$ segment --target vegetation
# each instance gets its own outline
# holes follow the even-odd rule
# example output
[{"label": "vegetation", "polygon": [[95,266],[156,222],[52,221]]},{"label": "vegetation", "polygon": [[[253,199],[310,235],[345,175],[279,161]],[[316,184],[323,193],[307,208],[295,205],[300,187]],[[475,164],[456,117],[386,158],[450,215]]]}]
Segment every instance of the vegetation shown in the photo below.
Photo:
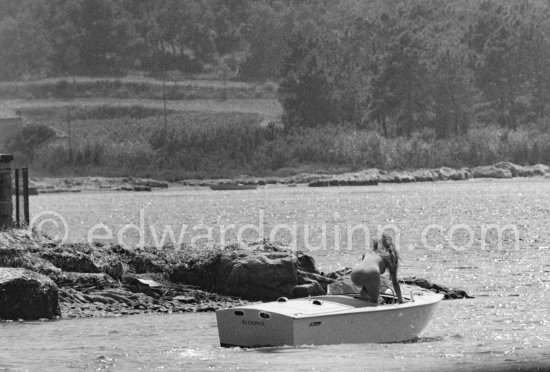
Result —
[{"label": "vegetation", "polygon": [[33,145],[32,149],[40,149],[40,156],[31,157],[37,151],[25,150],[22,144],[12,148],[20,162],[30,162],[34,175],[76,175],[135,176],[159,178],[174,181],[189,178],[231,178],[246,174],[262,176],[286,176],[297,171],[348,171],[374,167],[381,169],[399,169],[447,166],[456,167],[483,165],[505,160],[520,164],[550,163],[550,135],[534,126],[511,129],[494,126],[470,128],[466,134],[452,138],[438,139],[432,131],[417,132],[410,137],[387,138],[374,130],[357,130],[354,126],[328,125],[317,128],[305,128],[288,131],[274,125],[260,126],[258,114],[171,112],[167,117],[167,125],[165,130],[160,111],[108,106],[95,108],[72,108],[71,113],[72,148],[68,146],[66,109],[61,115],[58,109],[33,109],[22,112],[28,120],[46,124],[25,126],[39,132],[43,128],[55,128],[56,136],[46,141],[27,133],[25,138],[38,138],[42,143]]},{"label": "vegetation", "polygon": [[159,81],[152,79],[133,80],[129,78],[125,79],[76,79],[72,81],[65,79],[48,80],[26,83],[6,83],[0,84],[0,99],[56,99],[65,100],[79,98],[146,99],[161,100],[165,98],[170,101],[203,99],[222,100],[230,97],[234,99],[254,99],[258,98],[269,99],[276,98],[276,87],[268,83],[256,84],[238,83],[226,84],[216,81],[208,81],[208,84],[203,84],[193,81],[179,81],[177,75],[173,80],[168,82],[164,85]]},{"label": "vegetation", "polygon": [[[62,164],[61,171],[160,176],[168,174],[170,178],[228,176],[232,174],[282,172],[290,167],[383,168],[406,168],[440,166],[472,166],[506,159],[518,163],[550,162],[549,138],[550,134],[550,4],[542,0],[454,0],[329,0],[307,1],[273,0],[55,0],[5,0],[0,5],[0,79],[12,80],[60,75],[123,75],[136,69],[169,81],[171,74],[210,74],[222,80],[222,88],[170,83],[167,95],[162,85],[120,81],[124,78],[86,82],[68,79],[56,83],[2,84],[0,98],[43,98],[106,97],[184,100],[190,99],[275,98],[273,85],[226,85],[228,80],[278,80],[278,98],[283,107],[283,125],[265,125],[265,121],[253,114],[212,114],[208,120],[196,113],[170,113],[167,127],[162,126],[159,112],[111,112],[109,108],[75,117],[73,127],[78,139],[69,149],[64,140],[46,141],[44,155],[32,161],[37,169],[53,169],[52,164]],[[52,120],[27,111],[30,121],[62,130],[63,119]]]}]

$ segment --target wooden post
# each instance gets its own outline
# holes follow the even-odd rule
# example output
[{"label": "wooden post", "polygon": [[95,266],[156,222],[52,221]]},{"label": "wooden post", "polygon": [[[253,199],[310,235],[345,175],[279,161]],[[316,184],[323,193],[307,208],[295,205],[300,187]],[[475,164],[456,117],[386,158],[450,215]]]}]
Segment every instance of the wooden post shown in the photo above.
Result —
[{"label": "wooden post", "polygon": [[13,221],[12,178],[12,173],[11,164],[13,160],[13,155],[9,154],[0,154],[0,228],[13,225]]},{"label": "wooden post", "polygon": [[14,173],[15,179],[15,206],[16,226],[20,228],[20,196],[19,169],[15,169],[15,175]]},{"label": "wooden post", "polygon": [[24,218],[27,225],[31,224],[30,223],[30,218],[29,197],[29,191],[28,168],[22,168],[23,182],[23,186],[24,208]]}]

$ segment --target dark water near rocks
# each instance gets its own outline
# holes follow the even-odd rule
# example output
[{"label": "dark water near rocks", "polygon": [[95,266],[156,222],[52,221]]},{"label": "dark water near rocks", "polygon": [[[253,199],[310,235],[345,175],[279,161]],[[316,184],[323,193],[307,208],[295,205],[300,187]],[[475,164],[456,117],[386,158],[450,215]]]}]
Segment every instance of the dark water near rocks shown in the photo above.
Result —
[{"label": "dark water near rocks", "polygon": [[[267,236],[277,224],[297,224],[296,247],[308,251],[304,236],[311,236],[310,252],[323,270],[328,271],[357,263],[366,238],[357,232],[349,251],[346,236],[347,226],[366,225],[375,233],[378,225],[392,225],[399,229],[403,276],[414,275],[450,286],[463,287],[477,298],[470,300],[444,301],[420,339],[413,343],[287,347],[252,350],[219,348],[214,314],[157,315],[99,319],[89,319],[0,324],[0,370],[248,370],[267,369],[304,370],[457,370],[550,369],[550,181],[543,179],[515,179],[500,181],[494,180],[322,189],[272,187],[256,191],[216,192],[204,189],[180,189],[144,194],[116,193],[94,193],[78,195],[42,195],[31,199],[33,216],[50,209],[67,219],[70,239],[85,241],[90,227],[102,222],[112,230],[114,239],[125,223],[140,225],[140,208],[149,233],[143,238],[148,244],[155,243],[149,224],[160,234],[167,224],[172,224],[177,238],[184,223],[193,234],[183,236],[186,243],[206,232],[196,226],[209,227],[214,231],[227,224],[264,226]],[[123,237],[125,243],[139,242],[139,233],[128,229]],[[490,224],[508,228],[499,236],[489,229],[483,236],[483,228]],[[328,243],[319,245],[325,225]],[[245,237],[254,238],[257,233],[249,230]],[[260,208],[264,210],[263,221],[259,220]],[[334,231],[340,228],[340,240]]]}]

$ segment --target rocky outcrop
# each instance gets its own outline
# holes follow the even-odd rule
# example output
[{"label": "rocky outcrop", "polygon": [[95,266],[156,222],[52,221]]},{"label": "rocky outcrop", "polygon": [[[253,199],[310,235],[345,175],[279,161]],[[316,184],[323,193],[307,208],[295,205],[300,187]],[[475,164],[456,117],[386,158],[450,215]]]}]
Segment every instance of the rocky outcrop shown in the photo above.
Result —
[{"label": "rocky outcrop", "polygon": [[44,318],[50,319],[55,317],[61,315],[59,304],[58,289],[54,282],[48,277],[26,269],[16,268],[0,268],[0,319],[13,319],[36,320]]},{"label": "rocky outcrop", "polygon": [[377,185],[380,181],[381,174],[378,169],[370,169],[359,172],[353,173],[347,173],[340,175],[329,177],[325,177],[318,179],[310,181],[308,185],[311,187],[343,186],[370,186]]},{"label": "rocky outcrop", "polygon": [[476,167],[472,169],[468,168],[464,168],[456,169],[448,167],[442,167],[434,169],[420,169],[412,171],[394,171],[388,172],[376,169],[370,169],[354,173],[347,173],[335,176],[319,176],[309,182],[309,187],[346,186],[352,186],[375,185],[379,183],[396,183],[419,182],[441,181],[456,180],[467,180],[473,178],[500,178],[525,177],[547,176],[550,172],[550,167],[546,165],[540,164],[529,166],[523,166],[507,162],[501,162],[494,165]]},{"label": "rocky outcrop", "polygon": [[115,191],[150,191],[156,188],[166,188],[169,186],[168,182],[144,178],[140,178],[128,177],[124,178],[90,177],[75,177],[73,178],[34,178],[30,180],[30,186],[39,193],[66,193],[86,191],[108,190]]},{"label": "rocky outcrop", "polygon": [[472,178],[471,170],[467,168],[455,169],[447,167],[443,167],[435,169],[420,169],[412,171],[394,171],[388,172],[376,169],[370,169],[354,173],[346,173],[341,175],[329,177],[324,177],[311,181],[308,186],[312,187],[343,186],[353,186],[376,185],[379,183],[398,183],[421,182],[456,180],[466,180]]},{"label": "rocky outcrop", "polygon": [[[282,297],[295,298],[325,294],[332,284],[348,279],[351,268],[328,274],[318,272],[314,258],[302,252],[295,252],[280,244],[267,241],[254,242],[246,245],[231,244],[223,248],[167,247],[163,249],[146,248],[130,250],[117,245],[91,247],[85,244],[70,244],[58,246],[46,238],[30,234],[24,230],[14,230],[10,233],[0,231],[0,266],[13,267],[5,270],[15,270],[5,282],[23,293],[23,300],[11,294],[0,302],[2,309],[13,308],[19,311],[8,316],[30,319],[38,313],[38,308],[44,307],[42,317],[48,317],[57,311],[49,296],[58,296],[62,317],[107,316],[156,312],[163,313],[194,311],[210,311],[229,306],[257,300],[272,300]],[[443,291],[446,287],[430,284],[431,290]],[[21,313],[24,306],[34,310],[32,314]],[[44,300],[40,293],[45,293],[50,302]]]},{"label": "rocky outcrop", "polygon": [[546,165],[540,164],[529,166],[525,166],[519,165],[509,162],[500,162],[496,164],[495,163],[494,167],[510,171],[513,177],[527,177],[544,176],[550,171],[550,167]]},{"label": "rocky outcrop", "polygon": [[513,176],[511,171],[507,169],[499,168],[495,166],[480,166],[472,169],[472,174],[474,178],[495,178],[499,179],[506,178],[512,178]]},{"label": "rocky outcrop", "polygon": [[452,288],[437,284],[429,281],[425,279],[417,278],[406,278],[401,281],[404,283],[410,285],[418,286],[418,287],[430,290],[437,293],[442,293],[445,299],[452,299],[475,298],[469,295],[465,290],[456,288]]}]

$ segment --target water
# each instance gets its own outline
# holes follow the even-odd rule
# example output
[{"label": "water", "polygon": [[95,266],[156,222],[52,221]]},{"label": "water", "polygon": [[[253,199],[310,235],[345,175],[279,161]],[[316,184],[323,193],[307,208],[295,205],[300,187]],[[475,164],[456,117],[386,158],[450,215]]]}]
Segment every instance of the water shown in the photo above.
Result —
[{"label": "water", "polygon": [[[379,224],[397,227],[401,234],[402,276],[415,275],[449,286],[463,287],[477,298],[469,300],[444,301],[418,341],[413,343],[312,346],[257,349],[219,348],[214,314],[159,315],[0,324],[0,370],[155,370],[243,370],[272,369],[299,370],[457,370],[550,369],[550,236],[550,182],[542,179],[516,179],[499,181],[491,180],[323,189],[270,187],[253,192],[215,192],[204,189],[180,189],[143,194],[125,193],[96,193],[68,195],[40,195],[31,199],[33,216],[45,211],[54,211],[67,219],[70,240],[86,241],[89,228],[102,221],[112,232],[113,240],[126,223],[140,225],[140,209],[147,231],[143,240],[150,245],[154,240],[149,224],[160,232],[170,223],[178,237],[184,223],[193,234],[185,234],[184,241],[190,241],[207,230],[192,227],[206,226],[215,231],[226,224],[263,226],[268,235],[279,224],[297,225],[296,248],[307,250],[305,226],[309,226],[312,243],[319,243],[324,224],[327,230],[327,245],[310,244],[310,252],[325,271],[357,264],[365,239],[362,233],[354,235],[350,251],[345,233],[347,225],[365,224],[375,233]],[[483,227],[489,224],[516,227],[498,235],[493,231],[483,235]],[[127,229],[122,239],[129,244],[139,242],[139,231]],[[254,238],[257,231],[249,230],[245,237]],[[333,232],[340,225],[340,240]],[[440,226],[428,231],[431,224]]]}]

